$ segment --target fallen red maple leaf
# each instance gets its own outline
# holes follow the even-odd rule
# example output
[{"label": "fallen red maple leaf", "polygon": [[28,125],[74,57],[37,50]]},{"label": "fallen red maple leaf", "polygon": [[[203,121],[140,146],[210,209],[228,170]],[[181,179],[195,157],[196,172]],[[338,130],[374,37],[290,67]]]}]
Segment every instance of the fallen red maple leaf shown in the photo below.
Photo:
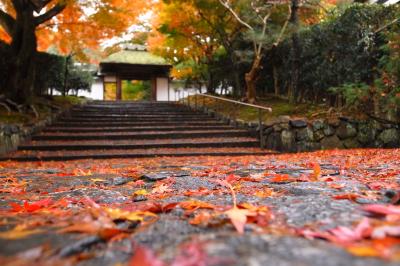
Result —
[{"label": "fallen red maple leaf", "polygon": [[151,249],[141,246],[140,246],[136,248],[134,256],[130,259],[129,266],[165,266],[164,262],[157,258],[155,254]]},{"label": "fallen red maple leaf", "polygon": [[355,201],[359,198],[363,196],[353,193],[348,193],[346,194],[335,195],[331,198],[333,198],[337,200],[346,200]]},{"label": "fallen red maple leaf", "polygon": [[278,174],[276,175],[268,181],[277,183],[286,182],[291,182],[296,181],[295,179],[286,174]]},{"label": "fallen red maple leaf", "polygon": [[301,230],[300,229],[299,234],[307,238],[320,238],[328,240],[328,241],[340,244],[346,244],[361,240],[365,238],[370,236],[372,229],[368,218],[365,218],[353,229],[342,226],[326,231],[313,231],[309,229]]},{"label": "fallen red maple leaf", "polygon": [[47,198],[49,199],[45,199],[30,203],[26,201],[24,201],[22,205],[15,203],[11,202],[9,205],[11,206],[13,212],[32,212],[45,208],[49,207],[53,202],[51,198]]},{"label": "fallen red maple leaf", "polygon": [[377,204],[369,204],[371,205],[366,205],[362,207],[363,210],[369,212],[373,214],[384,215],[400,215],[400,206],[389,205]]}]

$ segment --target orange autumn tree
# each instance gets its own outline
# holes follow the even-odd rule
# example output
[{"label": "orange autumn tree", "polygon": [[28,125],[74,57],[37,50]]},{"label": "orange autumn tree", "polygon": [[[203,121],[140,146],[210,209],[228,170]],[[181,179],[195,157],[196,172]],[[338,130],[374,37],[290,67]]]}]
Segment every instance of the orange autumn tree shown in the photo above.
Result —
[{"label": "orange autumn tree", "polygon": [[38,49],[45,50],[50,47],[56,48],[64,54],[73,52],[81,58],[88,59],[85,53],[91,49],[96,49],[103,41],[123,34],[131,25],[135,23],[137,18],[149,5],[148,1],[142,0],[137,0],[133,3],[128,0],[105,0],[101,1],[93,0],[82,1],[74,0],[2,0],[0,4],[0,38],[10,44],[12,59],[8,70],[14,75],[9,75],[5,93],[7,97],[19,103],[30,104],[33,96],[36,71],[35,70],[35,54]]},{"label": "orange autumn tree", "polygon": [[231,47],[232,42],[239,31],[240,26],[217,0],[172,0],[159,2],[158,12],[153,22],[154,29],[148,41],[151,49],[163,56],[171,59],[175,64],[172,74],[176,78],[188,81],[200,88],[202,84],[206,85],[208,92],[214,92],[219,82],[210,67],[216,59],[217,55],[231,52],[233,54]]}]

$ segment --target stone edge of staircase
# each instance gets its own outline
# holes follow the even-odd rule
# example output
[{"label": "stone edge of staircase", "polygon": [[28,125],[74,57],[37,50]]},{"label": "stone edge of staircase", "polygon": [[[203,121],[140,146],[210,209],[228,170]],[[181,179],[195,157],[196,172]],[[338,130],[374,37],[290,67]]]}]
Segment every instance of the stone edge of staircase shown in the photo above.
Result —
[{"label": "stone edge of staircase", "polygon": [[77,105],[73,105],[67,108],[61,109],[56,111],[52,111],[49,115],[33,124],[0,124],[0,156],[4,156],[8,153],[17,150],[18,146],[24,142],[29,141],[33,135],[39,132],[47,126],[51,124],[55,121],[60,117],[68,113],[74,107],[82,105],[77,103]]}]

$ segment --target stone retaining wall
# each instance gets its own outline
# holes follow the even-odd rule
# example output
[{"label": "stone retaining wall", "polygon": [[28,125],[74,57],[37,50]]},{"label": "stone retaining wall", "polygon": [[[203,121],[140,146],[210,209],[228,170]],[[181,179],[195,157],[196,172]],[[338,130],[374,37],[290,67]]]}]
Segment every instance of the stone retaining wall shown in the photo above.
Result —
[{"label": "stone retaining wall", "polygon": [[21,125],[23,124],[0,124],[0,155],[3,155],[9,152],[17,149],[18,145],[24,141],[28,140],[34,134],[38,132],[46,126],[50,124],[55,120],[62,114],[66,111],[59,111],[48,116],[48,117],[33,124]]},{"label": "stone retaining wall", "polygon": [[[288,116],[281,116],[263,126],[265,148],[287,152],[294,152],[311,151],[324,149],[347,148],[396,148],[400,147],[400,125],[381,123],[375,120],[360,121],[345,117],[341,117],[336,119],[318,119],[313,121],[309,121],[301,119],[292,119]],[[217,114],[213,114],[226,121],[241,128],[246,128],[251,130],[255,136],[259,137],[259,127],[257,122],[247,122],[240,120],[235,121]]]}]

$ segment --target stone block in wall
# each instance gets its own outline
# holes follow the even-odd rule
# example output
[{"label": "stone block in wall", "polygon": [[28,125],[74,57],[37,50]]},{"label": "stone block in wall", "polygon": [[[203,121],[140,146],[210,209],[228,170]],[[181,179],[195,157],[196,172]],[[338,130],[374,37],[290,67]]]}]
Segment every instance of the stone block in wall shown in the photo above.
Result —
[{"label": "stone block in wall", "polygon": [[257,121],[250,121],[252,122],[248,122],[248,127],[251,128],[257,128],[259,124],[259,122]]},{"label": "stone block in wall", "polygon": [[356,148],[360,148],[361,146],[361,145],[357,140],[356,138],[351,138],[353,139],[346,139],[343,143],[344,147],[347,148],[351,149]]},{"label": "stone block in wall", "polygon": [[321,142],[321,148],[324,149],[329,149],[342,148],[344,147],[342,141],[335,135],[330,137],[325,137]]},{"label": "stone block in wall", "polygon": [[303,128],[307,127],[307,122],[305,120],[297,119],[295,120],[290,120],[289,123],[292,128]]},{"label": "stone block in wall", "polygon": [[323,130],[325,126],[325,124],[324,120],[320,119],[318,119],[312,122],[312,126],[314,131]]},{"label": "stone block in wall", "polygon": [[277,123],[289,123],[290,119],[291,120],[290,116],[286,116],[282,115],[283,116],[278,116],[277,121]]},{"label": "stone block in wall", "polygon": [[267,136],[273,132],[273,130],[274,132],[273,127],[267,127],[269,128],[265,128],[264,131],[264,135]]},{"label": "stone block in wall", "polygon": [[272,132],[267,138],[266,144],[266,148],[275,150],[282,151],[282,147],[281,134],[278,132]]},{"label": "stone block in wall", "polygon": [[327,119],[329,120],[327,121],[329,125],[335,128],[339,127],[341,123],[341,121],[337,118],[329,118],[331,119]]},{"label": "stone block in wall", "polygon": [[377,130],[372,124],[368,123],[363,123],[359,125],[358,130],[357,140],[365,147],[372,147],[375,145],[373,144],[376,138],[377,134]]},{"label": "stone block in wall", "polygon": [[343,139],[352,138],[356,136],[357,134],[357,130],[353,124],[346,122],[344,122],[342,121],[336,132],[336,134],[339,138],[343,140]]},{"label": "stone block in wall", "polygon": [[264,123],[264,126],[268,127],[272,127],[276,124],[278,124],[278,123],[277,119],[269,119],[268,121]]},{"label": "stone block in wall", "polygon": [[20,142],[21,139],[19,134],[12,134],[10,138],[12,148],[13,147],[17,147]]},{"label": "stone block in wall", "polygon": [[296,146],[295,135],[293,131],[287,130],[283,130],[281,133],[281,139],[282,147],[284,151],[296,151]]},{"label": "stone block in wall", "polygon": [[280,132],[284,129],[281,127],[281,124],[274,124],[273,126],[273,130],[276,132]]},{"label": "stone block in wall", "polygon": [[378,137],[378,139],[382,142],[384,147],[391,148],[398,147],[400,143],[400,134],[398,130],[394,128],[390,129],[387,129],[383,131],[382,132]]},{"label": "stone block in wall", "polygon": [[332,136],[334,135],[336,131],[334,127],[328,124],[326,124],[325,128],[323,130],[324,135],[327,136]]},{"label": "stone block in wall", "polygon": [[246,122],[244,120],[240,119],[236,119],[236,125],[241,128],[245,128],[246,126]]},{"label": "stone block in wall", "polygon": [[384,129],[382,125],[382,124],[375,120],[372,120],[370,124],[371,124],[372,127],[378,131],[382,131]]},{"label": "stone block in wall", "polygon": [[315,131],[314,134],[314,140],[318,142],[320,141],[325,137],[324,130],[317,130],[319,131]]},{"label": "stone block in wall", "polygon": [[311,128],[307,127],[306,128],[298,129],[294,132],[296,132],[296,136],[295,137],[296,141],[313,141],[314,139],[314,134]]},{"label": "stone block in wall", "polygon": [[303,152],[319,150],[321,149],[321,144],[316,142],[302,141],[298,142],[297,141],[296,146],[297,152]]}]

